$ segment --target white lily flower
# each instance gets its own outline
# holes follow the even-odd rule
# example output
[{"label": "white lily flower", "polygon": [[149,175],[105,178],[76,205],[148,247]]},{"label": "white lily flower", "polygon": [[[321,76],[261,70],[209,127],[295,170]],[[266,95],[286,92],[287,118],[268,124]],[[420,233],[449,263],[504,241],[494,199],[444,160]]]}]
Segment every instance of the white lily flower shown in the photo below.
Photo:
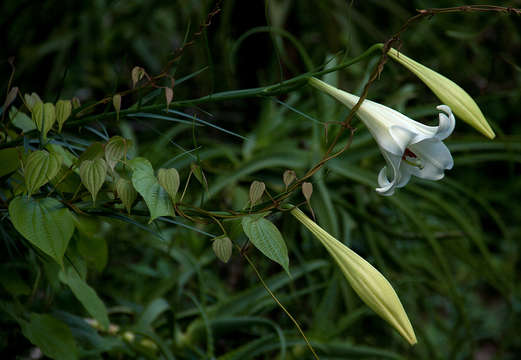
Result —
[{"label": "white lily flower", "polygon": [[[423,179],[438,180],[443,178],[445,169],[451,169],[453,165],[453,159],[447,147],[442,141],[453,132],[455,125],[455,119],[449,107],[445,105],[441,105],[436,108],[442,112],[439,113],[439,126],[428,126],[413,120],[395,110],[375,102],[365,99],[356,113],[367,127],[375,139],[387,163],[381,170],[378,176],[378,182],[380,187],[375,190],[379,193],[388,196],[393,194],[395,189],[405,186],[413,175]],[[354,107],[358,101],[359,97],[338,89],[315,78],[310,78],[310,84],[332,96],[350,108]]]}]

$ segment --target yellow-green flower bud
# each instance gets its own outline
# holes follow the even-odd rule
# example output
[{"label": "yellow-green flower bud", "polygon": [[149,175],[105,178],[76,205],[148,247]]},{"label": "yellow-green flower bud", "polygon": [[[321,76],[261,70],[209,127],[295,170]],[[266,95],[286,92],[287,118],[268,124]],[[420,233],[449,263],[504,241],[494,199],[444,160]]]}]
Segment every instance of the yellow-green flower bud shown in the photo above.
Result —
[{"label": "yellow-green flower bud", "polygon": [[385,277],[369,263],[346,246],[333,237],[319,226],[302,212],[298,208],[294,208],[290,213],[315,235],[328,251],[340,267],[346,278],[355,291],[365,303],[381,317],[390,324],[412,345],[417,343],[415,333],[404,309],[395,291]]},{"label": "yellow-green flower bud", "polygon": [[402,53],[392,48],[388,52],[389,56],[407,68],[425,83],[443,103],[451,108],[454,114],[483,134],[491,139],[495,138],[495,133],[491,128],[475,101],[457,84],[440,74],[409,58]]}]

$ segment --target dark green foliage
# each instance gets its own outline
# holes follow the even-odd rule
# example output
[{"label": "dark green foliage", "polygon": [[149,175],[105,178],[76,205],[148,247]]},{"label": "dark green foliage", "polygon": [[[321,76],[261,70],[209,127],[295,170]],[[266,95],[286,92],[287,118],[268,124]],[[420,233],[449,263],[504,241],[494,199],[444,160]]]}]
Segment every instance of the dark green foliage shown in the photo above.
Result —
[{"label": "dark green foliage", "polygon": [[[414,180],[390,198],[375,194],[377,173],[385,163],[368,130],[356,118],[353,125],[357,128],[349,148],[306,180],[314,185],[310,203],[319,224],[375,266],[390,281],[401,300],[419,339],[413,348],[361,302],[319,242],[287,213],[276,210],[261,220],[277,227],[289,256],[290,276],[280,265],[262,256],[265,252],[241,226],[241,218],[227,215],[250,212],[249,189],[252,181],[263,181],[267,190],[252,211],[262,210],[287,191],[283,179],[284,170],[294,170],[298,180],[321,159],[349,112],[344,106],[304,85],[302,78],[280,87],[280,81],[350,61],[377,43],[386,41],[417,9],[465,5],[448,1],[387,1],[299,0],[243,1],[223,0],[209,25],[198,31],[216,5],[211,1],[33,1],[3,0],[0,19],[5,42],[0,51],[0,104],[5,101],[11,68],[7,57],[14,56],[15,71],[11,86],[17,86],[23,94],[37,92],[46,104],[78,97],[82,104],[65,123],[61,135],[54,129],[47,134],[50,144],[31,128],[31,115],[19,97],[3,115],[0,143],[0,353],[25,358],[38,346],[45,356],[58,358],[223,359],[312,359],[311,353],[293,324],[265,290],[241,253],[250,257],[270,288],[302,327],[320,359],[515,359],[521,351],[521,289],[520,285],[521,191],[521,24],[519,15],[487,12],[466,12],[438,15],[413,23],[396,44],[408,56],[455,81],[475,99],[498,136],[492,142],[460,121],[447,141],[456,165],[438,182]],[[414,75],[390,60],[367,96],[424,123],[435,124],[437,99]],[[106,143],[115,135],[124,138],[126,157],[146,166],[137,172],[122,160],[111,166],[93,204],[90,193],[81,184],[79,168],[82,161],[106,158]],[[64,161],[56,177],[47,179],[28,200],[21,166],[30,152],[51,150]],[[359,95],[380,55],[378,48],[350,67],[323,76],[325,82]],[[177,168],[181,183],[174,202],[155,177],[159,168]],[[235,248],[226,265],[215,256],[211,241],[225,231]],[[151,78],[166,70],[169,75],[132,92],[131,70],[140,65]],[[134,186],[141,196],[125,210],[115,187],[119,178]],[[300,187],[289,195],[289,201],[307,209]],[[116,117],[111,100],[114,93],[122,94],[121,109]],[[166,112],[164,87],[173,87],[174,99]],[[42,225],[29,223],[36,212],[51,226],[40,232]],[[346,131],[335,148],[339,150],[350,141]],[[220,223],[197,209],[213,211]],[[286,268],[288,259],[281,254],[277,261]],[[54,236],[56,223],[66,234]],[[11,206],[25,210],[12,217]],[[135,87],[148,84],[146,75]],[[513,0],[502,6],[520,6]],[[57,212],[67,215],[53,220]]]}]

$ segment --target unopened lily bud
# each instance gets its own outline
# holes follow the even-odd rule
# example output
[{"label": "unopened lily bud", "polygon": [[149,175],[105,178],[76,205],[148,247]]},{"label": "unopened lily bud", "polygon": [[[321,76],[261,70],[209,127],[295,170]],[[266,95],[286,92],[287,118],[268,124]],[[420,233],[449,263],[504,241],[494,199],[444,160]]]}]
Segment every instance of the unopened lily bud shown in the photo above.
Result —
[{"label": "unopened lily bud", "polygon": [[344,275],[354,290],[367,305],[391,325],[412,345],[417,343],[416,337],[414,331],[405,311],[397,295],[391,285],[383,275],[364,259],[332,236],[324,230],[297,208],[293,208],[290,213],[316,236],[328,251],[340,267]]},{"label": "unopened lily bud", "polygon": [[391,47],[388,52],[388,55],[411,71],[423,81],[443,103],[451,108],[454,114],[483,134],[491,139],[495,138],[495,133],[491,128],[480,109],[476,103],[465,90],[451,80],[423,65],[409,58]]}]

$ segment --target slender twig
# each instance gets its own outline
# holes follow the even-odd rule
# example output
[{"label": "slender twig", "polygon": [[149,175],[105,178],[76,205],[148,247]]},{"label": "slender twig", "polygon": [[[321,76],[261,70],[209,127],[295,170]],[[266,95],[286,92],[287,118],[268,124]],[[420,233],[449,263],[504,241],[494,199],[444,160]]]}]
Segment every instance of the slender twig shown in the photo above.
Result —
[{"label": "slender twig", "polygon": [[278,299],[274,293],[270,289],[263,279],[260,273],[254,264],[248,256],[243,252],[241,252],[242,256],[246,259],[256,274],[260,281],[263,286],[269,294],[277,304],[285,313],[290,319],[293,323],[306,343],[309,349],[313,355],[315,359],[319,360],[319,358],[311,344],[297,321]]}]

